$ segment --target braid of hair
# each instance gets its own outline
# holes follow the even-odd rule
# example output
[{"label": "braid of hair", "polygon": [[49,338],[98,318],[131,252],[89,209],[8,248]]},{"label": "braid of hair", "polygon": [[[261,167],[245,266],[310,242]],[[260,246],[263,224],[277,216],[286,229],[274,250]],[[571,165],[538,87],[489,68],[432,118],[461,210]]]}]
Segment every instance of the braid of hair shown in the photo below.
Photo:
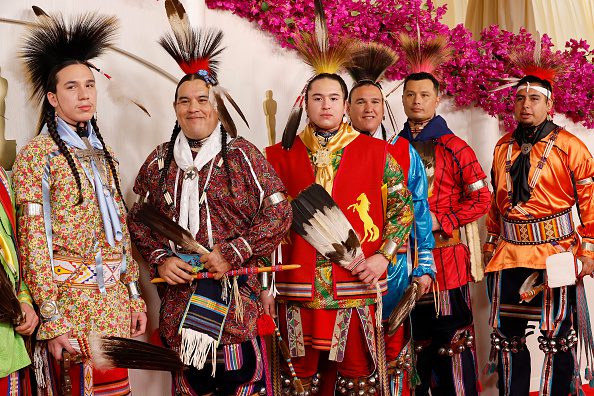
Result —
[{"label": "braid of hair", "polygon": [[101,134],[95,118],[93,116],[90,121],[93,128],[97,137],[101,143],[103,147],[103,151],[106,158],[112,174],[116,187],[116,189],[120,196],[126,212],[128,212],[128,208],[125,202],[124,197],[121,190],[119,178],[117,172],[115,165],[115,162],[110,152],[109,152]]},{"label": "braid of hair", "polygon": [[83,203],[83,198],[81,182],[80,175],[77,169],[73,158],[64,141],[60,137],[57,131],[57,123],[55,117],[55,113],[53,109],[47,111],[45,118],[45,122],[47,126],[49,134],[58,147],[60,152],[65,158],[68,164],[75,179],[76,184],[78,189],[78,199],[76,205]]},{"label": "braid of hair", "polygon": [[181,130],[181,128],[176,120],[168,146],[166,155],[164,161],[164,166],[161,172],[159,183],[159,189],[165,192],[165,180],[173,158],[173,153],[175,141]]},{"label": "braid of hair", "polygon": [[228,147],[227,142],[227,132],[222,123],[221,123],[220,127],[221,135],[221,146],[222,144],[221,155],[223,162],[224,168],[227,175],[227,183],[230,194],[233,198],[234,195],[232,187],[231,173],[229,164],[227,156]]}]

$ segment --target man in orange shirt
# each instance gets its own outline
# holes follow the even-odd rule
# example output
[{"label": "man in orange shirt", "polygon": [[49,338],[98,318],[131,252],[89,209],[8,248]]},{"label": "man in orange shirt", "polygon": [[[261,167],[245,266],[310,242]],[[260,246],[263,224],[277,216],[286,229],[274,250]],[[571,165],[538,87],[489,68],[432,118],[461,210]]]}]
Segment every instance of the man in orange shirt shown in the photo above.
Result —
[{"label": "man in orange shirt", "polygon": [[[591,199],[594,189],[594,160],[583,142],[567,131],[553,123],[548,117],[553,105],[551,81],[540,76],[527,75],[516,84],[515,115],[518,125],[515,131],[502,137],[495,147],[492,174],[494,194],[487,222],[488,237],[483,249],[489,278],[489,290],[492,303],[490,323],[494,329],[491,338],[493,350],[492,357],[498,354],[499,391],[501,395],[529,394],[531,357],[525,343],[528,321],[535,320],[540,321],[539,348],[545,352],[540,395],[566,395],[577,391],[571,387],[572,380],[580,387],[579,367],[576,356],[577,328],[575,321],[576,299],[579,305],[586,306],[581,279],[576,286],[565,286],[553,289],[547,287],[532,300],[519,303],[522,284],[532,273],[537,277],[536,286],[547,281],[544,270],[548,257],[570,250],[584,264],[579,278],[594,272],[594,203]],[[575,203],[579,209],[581,226],[577,228],[581,241],[574,228],[571,209]]]}]

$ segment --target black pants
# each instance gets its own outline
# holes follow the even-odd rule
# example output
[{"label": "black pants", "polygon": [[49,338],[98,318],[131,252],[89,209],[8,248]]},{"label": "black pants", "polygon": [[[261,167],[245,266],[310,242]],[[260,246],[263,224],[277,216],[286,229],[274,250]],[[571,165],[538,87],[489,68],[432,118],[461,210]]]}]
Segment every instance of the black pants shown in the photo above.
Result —
[{"label": "black pants", "polygon": [[[430,388],[432,396],[443,395],[457,395],[455,384],[455,380],[462,381],[465,395],[477,395],[477,375],[473,352],[469,349],[453,357],[438,354],[439,349],[449,344],[457,331],[469,326],[473,323],[472,313],[468,297],[468,285],[460,288],[449,290],[449,315],[441,315],[437,318],[433,301],[433,296],[430,292],[420,300],[411,314],[414,342],[420,344],[426,344],[421,352],[417,354],[416,370],[421,382],[415,390],[415,395],[428,395]],[[461,376],[455,376],[454,359],[459,359],[461,364]]]},{"label": "black pants", "polygon": [[[488,274],[488,280],[489,294],[492,300],[493,291],[496,287],[500,287],[499,330],[502,336],[508,338],[516,336],[521,337],[525,335],[529,321],[534,320],[534,307],[539,308],[543,305],[543,293],[541,293],[528,303],[519,304],[519,290],[523,282],[536,270],[525,268],[504,269],[500,273],[500,281],[495,284],[495,273]],[[530,390],[531,362],[530,352],[526,347],[515,353],[509,353],[510,357],[509,378],[506,377],[506,368],[503,363],[502,351],[498,353],[498,386],[500,395],[513,396],[528,395]],[[566,352],[559,352],[553,355],[552,364],[552,381],[550,395],[569,395],[574,369],[574,360],[570,349]],[[574,322],[575,308],[575,287],[569,287],[567,294],[567,304],[563,307],[559,308],[560,288],[554,289],[552,310],[555,317],[559,309],[567,310],[565,317],[559,324],[560,329],[556,336],[566,336],[571,329]],[[540,270],[536,285],[541,284],[544,272]],[[544,330],[541,335],[546,336]]]},{"label": "black pants", "polygon": [[199,370],[191,366],[184,371],[184,376],[186,381],[191,388],[200,395],[212,393],[216,396],[226,396],[235,395],[238,388],[246,384],[253,382],[255,383],[253,394],[259,392],[265,385],[263,372],[257,381],[252,381],[256,370],[258,366],[257,360],[262,358],[260,351],[255,351],[254,346],[260,348],[259,343],[252,343],[252,341],[241,342],[241,365],[232,369],[226,368],[224,363],[217,359],[217,365],[215,377],[211,376],[213,366],[209,363],[205,365],[203,369]]}]

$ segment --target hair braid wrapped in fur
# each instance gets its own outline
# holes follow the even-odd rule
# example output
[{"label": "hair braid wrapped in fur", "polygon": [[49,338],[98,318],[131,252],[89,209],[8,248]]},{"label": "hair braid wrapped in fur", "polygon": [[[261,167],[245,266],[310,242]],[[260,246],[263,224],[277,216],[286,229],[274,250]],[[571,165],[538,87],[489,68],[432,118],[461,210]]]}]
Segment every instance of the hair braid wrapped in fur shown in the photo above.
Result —
[{"label": "hair braid wrapped in fur", "polygon": [[221,135],[221,145],[222,143],[221,152],[221,156],[223,160],[224,169],[227,175],[227,182],[228,188],[232,197],[234,196],[233,192],[232,187],[231,173],[227,157],[227,152],[228,148],[227,141],[227,132],[222,123],[221,123],[220,127]]},{"label": "hair braid wrapped in fur", "polygon": [[159,189],[165,192],[165,180],[170,166],[173,159],[173,151],[175,142],[181,130],[181,128],[176,120],[168,146],[166,155],[164,161],[164,166],[161,172],[159,183]]},{"label": "hair braid wrapped in fur", "polygon": [[55,114],[53,110],[48,110],[46,114],[45,120],[48,130],[49,134],[52,138],[58,147],[60,152],[65,158],[68,164],[75,179],[76,184],[78,189],[78,194],[79,196],[76,205],[83,203],[83,198],[81,182],[80,175],[77,168],[73,158],[64,141],[60,137],[57,131],[57,123],[55,118]]},{"label": "hair braid wrapped in fur", "polygon": [[95,118],[94,117],[90,120],[93,128],[97,137],[101,143],[103,147],[103,151],[107,160],[109,166],[116,186],[116,189],[120,196],[125,209],[128,211],[127,205],[126,205],[124,197],[121,190],[119,178],[117,172],[117,170],[115,166],[115,162],[110,152],[109,152],[101,134]]}]

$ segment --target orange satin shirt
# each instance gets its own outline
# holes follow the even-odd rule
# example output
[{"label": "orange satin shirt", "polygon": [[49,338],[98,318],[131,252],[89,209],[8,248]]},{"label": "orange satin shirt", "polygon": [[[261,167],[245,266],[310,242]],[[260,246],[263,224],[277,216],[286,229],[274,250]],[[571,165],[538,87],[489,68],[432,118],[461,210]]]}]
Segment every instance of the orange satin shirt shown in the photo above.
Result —
[{"label": "orange satin shirt", "polygon": [[[561,129],[529,200],[521,206],[536,218],[552,215],[571,207],[575,203],[574,188],[571,177],[572,171],[576,181],[585,180],[594,176],[594,159],[583,142],[578,138],[565,130]],[[551,244],[525,245],[513,244],[499,239],[492,258],[485,269],[487,273],[509,268],[522,267],[544,269],[547,257],[560,251]],[[501,138],[494,149],[494,157],[492,169],[492,181],[495,189],[486,223],[488,234],[498,237],[501,233],[501,218],[511,206],[506,179],[505,165],[509,143],[512,135],[510,132]],[[594,183],[590,182],[586,184],[576,184],[579,204],[583,225],[576,228],[584,242],[594,243]],[[553,132],[534,145],[530,154],[531,166],[528,181],[532,181],[532,176],[549,140]],[[573,253],[578,257],[584,255],[594,258],[594,251],[584,249],[576,235],[557,241],[566,250],[574,243]],[[515,209],[507,214],[507,218],[514,220],[527,220],[525,216]],[[514,141],[511,159],[513,164],[520,152],[520,146]],[[485,244],[484,251],[493,251],[493,244]],[[574,224],[579,224],[579,219],[574,217]]]}]

